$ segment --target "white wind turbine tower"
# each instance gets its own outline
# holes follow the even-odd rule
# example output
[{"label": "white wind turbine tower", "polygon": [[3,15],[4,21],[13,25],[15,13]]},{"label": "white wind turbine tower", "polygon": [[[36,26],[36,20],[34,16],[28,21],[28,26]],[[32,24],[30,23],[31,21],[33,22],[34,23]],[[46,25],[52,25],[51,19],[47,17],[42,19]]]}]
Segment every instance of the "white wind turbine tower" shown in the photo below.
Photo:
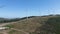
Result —
[{"label": "white wind turbine tower", "polygon": [[50,15],[54,15],[54,13],[55,13],[53,8],[49,9],[48,10],[48,14]]},{"label": "white wind turbine tower", "polygon": [[26,8],[26,20],[28,23],[28,8]]},{"label": "white wind turbine tower", "polygon": [[50,14],[54,15],[55,12],[53,8],[51,8],[50,11],[51,11]]},{"label": "white wind turbine tower", "polygon": [[[26,11],[27,16],[26,14],[27,19],[26,17],[27,21],[27,23],[29,18],[27,17],[29,17],[31,13],[28,12],[32,9],[31,8],[27,8]],[[31,20],[29,20],[29,21],[30,21]]]},{"label": "white wind turbine tower", "polygon": [[53,8],[49,9],[50,14],[53,14],[53,9],[51,9]]},{"label": "white wind turbine tower", "polygon": [[48,9],[47,12],[48,15],[52,14],[51,9]]},{"label": "white wind turbine tower", "polygon": [[51,14],[50,13],[49,10],[50,12],[49,8],[47,11],[47,15]]}]

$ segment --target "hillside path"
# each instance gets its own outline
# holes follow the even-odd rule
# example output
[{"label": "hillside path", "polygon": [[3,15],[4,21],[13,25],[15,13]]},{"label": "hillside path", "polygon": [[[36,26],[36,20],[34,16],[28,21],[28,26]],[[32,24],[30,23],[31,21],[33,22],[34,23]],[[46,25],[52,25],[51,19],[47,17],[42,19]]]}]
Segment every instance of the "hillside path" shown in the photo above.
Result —
[{"label": "hillside path", "polygon": [[[2,27],[6,25],[17,23],[18,22],[14,22],[10,23],[4,23],[0,24],[0,27]],[[20,31],[24,33],[29,34],[29,33],[22,30],[11,28],[12,29],[18,31]],[[6,34],[5,31],[4,33]]]},{"label": "hillside path", "polygon": [[13,28],[10,28],[13,30],[20,31],[24,33],[29,34],[29,33],[22,30],[17,29]]}]

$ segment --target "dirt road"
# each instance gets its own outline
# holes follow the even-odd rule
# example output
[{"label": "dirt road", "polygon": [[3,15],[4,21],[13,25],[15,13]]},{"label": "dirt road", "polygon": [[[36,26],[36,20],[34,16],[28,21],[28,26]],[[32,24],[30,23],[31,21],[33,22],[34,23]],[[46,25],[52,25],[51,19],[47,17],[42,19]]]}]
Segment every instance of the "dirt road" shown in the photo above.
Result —
[{"label": "dirt road", "polygon": [[[17,23],[18,22],[13,22],[11,23],[4,23],[0,24],[0,27],[11,24]],[[20,31],[24,33],[29,34],[29,33],[22,30],[11,28],[13,30]],[[4,32],[2,33],[6,34],[8,33]]]},{"label": "dirt road", "polygon": [[30,34],[29,33],[19,29],[11,28],[13,30],[20,31],[26,34]]}]

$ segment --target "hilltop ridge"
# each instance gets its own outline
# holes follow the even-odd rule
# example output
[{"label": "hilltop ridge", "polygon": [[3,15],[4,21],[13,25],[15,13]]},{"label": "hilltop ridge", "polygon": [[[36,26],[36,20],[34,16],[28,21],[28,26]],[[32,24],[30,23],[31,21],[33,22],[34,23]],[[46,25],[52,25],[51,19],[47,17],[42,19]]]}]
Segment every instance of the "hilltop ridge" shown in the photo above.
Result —
[{"label": "hilltop ridge", "polygon": [[[60,31],[60,15],[48,15],[44,16],[32,16],[28,17],[28,20],[27,17],[17,19],[17,20],[15,21],[11,22],[13,21],[9,22],[10,23],[12,22],[12,24],[9,24],[5,25],[5,27],[8,27],[13,28],[8,30],[12,30],[7,33],[10,34],[14,34],[14,33],[18,34],[16,33],[20,34],[24,34],[25,31],[26,33],[25,34],[27,33],[32,34],[60,34],[58,31]],[[14,22],[15,22],[15,23],[14,24]],[[19,30],[19,31],[18,32],[18,30]]]}]

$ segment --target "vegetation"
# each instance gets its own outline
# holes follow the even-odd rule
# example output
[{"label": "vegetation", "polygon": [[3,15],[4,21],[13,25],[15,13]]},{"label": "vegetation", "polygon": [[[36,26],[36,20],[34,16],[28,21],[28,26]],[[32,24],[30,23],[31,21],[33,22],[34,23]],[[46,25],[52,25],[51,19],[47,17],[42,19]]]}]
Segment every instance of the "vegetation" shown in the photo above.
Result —
[{"label": "vegetation", "polygon": [[[28,32],[30,34],[60,34],[60,16],[58,15],[50,15],[46,16],[31,16],[27,18],[29,19],[26,20],[27,17],[23,17],[25,18],[11,20],[11,22],[15,21],[19,21],[18,22],[13,24],[7,25],[6,26],[6,27],[15,28],[13,29],[23,30],[21,31],[18,31],[12,30],[8,33],[11,34],[18,34],[16,33],[21,34],[25,34],[23,33],[26,32]],[[21,32],[23,31],[24,31],[25,32]]]},{"label": "vegetation", "polygon": [[60,17],[54,17],[56,18],[51,18],[45,23],[51,26],[52,28],[51,32],[58,34],[60,34]]},{"label": "vegetation", "polygon": [[7,33],[12,34],[14,33],[12,32],[17,32],[15,30],[11,30],[11,31]]},{"label": "vegetation", "polygon": [[27,34],[25,33],[20,31],[12,30],[7,33],[9,34]]},{"label": "vegetation", "polygon": [[10,24],[8,25],[2,26],[5,27],[13,28],[14,26]]},{"label": "vegetation", "polygon": [[[36,29],[37,28],[41,26],[42,26],[42,24],[49,19],[46,17],[41,17],[43,18],[39,17],[34,17],[32,18],[28,18],[26,21],[26,19],[16,22],[18,23],[10,24],[9,28],[11,25],[12,28],[21,30],[25,32],[22,33],[26,32],[31,33],[33,32],[35,34],[34,32]],[[43,19],[43,20],[42,21],[42,19]],[[12,27],[12,26],[13,26],[14,27]],[[16,33],[17,33],[17,32],[16,31]],[[43,23],[42,23],[42,22],[43,22]]]},{"label": "vegetation", "polygon": [[[59,16],[57,17],[53,17],[48,19],[45,23],[45,24],[40,27],[37,28],[34,33],[37,34],[60,34],[60,17]],[[33,34],[32,32],[31,34]]]},{"label": "vegetation", "polygon": [[[25,18],[18,18],[10,19],[4,18],[0,18],[0,23],[5,23],[14,22],[26,19],[27,17],[23,17]],[[28,17],[28,18],[32,18],[36,16],[32,16]]]}]

